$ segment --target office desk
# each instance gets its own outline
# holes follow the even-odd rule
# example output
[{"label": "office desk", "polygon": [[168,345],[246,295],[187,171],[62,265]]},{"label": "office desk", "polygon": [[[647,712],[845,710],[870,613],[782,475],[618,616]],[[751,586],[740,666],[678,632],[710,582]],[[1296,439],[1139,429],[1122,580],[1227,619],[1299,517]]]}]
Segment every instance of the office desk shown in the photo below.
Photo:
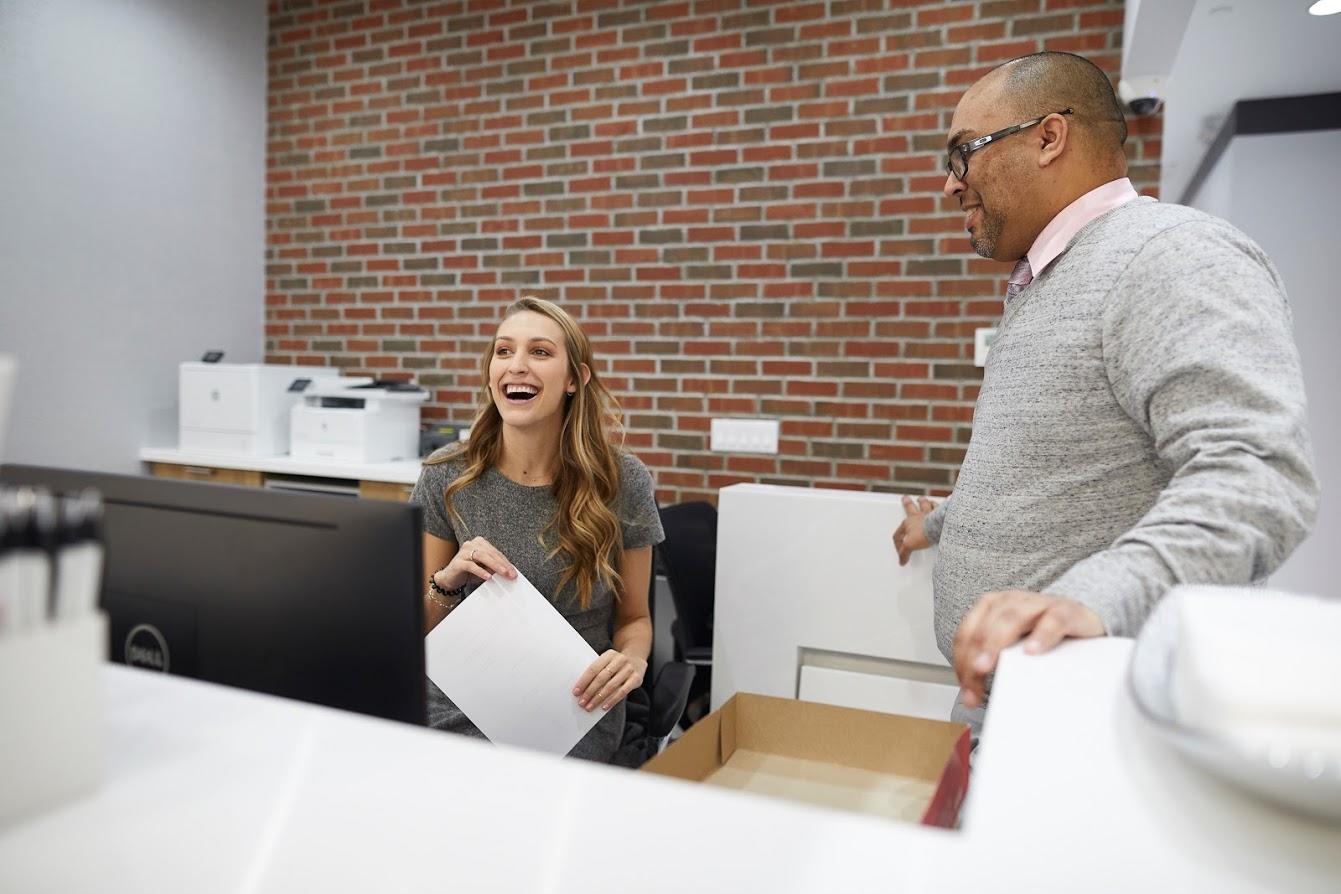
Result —
[{"label": "office desk", "polygon": [[405,501],[419,476],[421,461],[417,459],[372,463],[345,463],[295,459],[289,456],[254,456],[184,450],[172,447],[140,449],[137,457],[147,464],[151,476],[258,487],[273,486],[301,489],[327,489],[356,494],[362,498]]},{"label": "office desk", "polygon": [[412,890],[551,892],[1090,890],[1215,891],[1335,891],[1341,878],[1341,829],[1291,817],[1204,777],[1145,735],[1121,684],[1130,641],[1073,642],[1046,656],[1004,655],[962,831],[930,829],[818,809],[493,746],[430,731],[178,678],[165,678],[112,666],[105,668],[109,767],[100,792],[0,832],[0,891],[250,892]]}]

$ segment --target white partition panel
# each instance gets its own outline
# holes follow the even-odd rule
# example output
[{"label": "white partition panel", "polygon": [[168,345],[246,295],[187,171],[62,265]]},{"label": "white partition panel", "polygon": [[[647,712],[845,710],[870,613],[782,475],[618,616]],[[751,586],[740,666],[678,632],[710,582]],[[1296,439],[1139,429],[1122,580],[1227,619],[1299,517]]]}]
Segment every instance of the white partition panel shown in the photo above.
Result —
[{"label": "white partition panel", "polygon": [[[798,697],[803,650],[889,660],[907,668],[910,681],[941,686],[953,679],[935,643],[932,625],[931,571],[936,557],[934,549],[915,554],[908,565],[900,568],[890,537],[905,515],[898,495],[742,483],[720,491],[713,662],[712,704],[716,708],[738,690],[783,697]],[[858,681],[845,704],[881,710],[900,710],[900,705],[883,697],[878,705],[861,700],[866,681]],[[826,700],[845,698],[839,688],[827,690]]]}]

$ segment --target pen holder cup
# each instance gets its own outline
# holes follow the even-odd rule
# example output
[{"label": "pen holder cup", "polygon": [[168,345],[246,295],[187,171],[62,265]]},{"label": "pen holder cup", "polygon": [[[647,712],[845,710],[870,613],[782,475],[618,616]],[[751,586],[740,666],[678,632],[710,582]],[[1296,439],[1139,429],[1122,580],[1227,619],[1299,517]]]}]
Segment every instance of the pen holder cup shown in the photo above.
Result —
[{"label": "pen holder cup", "polygon": [[0,635],[0,827],[74,799],[98,786],[103,772],[103,686],[100,669],[107,655],[106,617],[100,612],[76,619],[60,621],[34,630]]}]

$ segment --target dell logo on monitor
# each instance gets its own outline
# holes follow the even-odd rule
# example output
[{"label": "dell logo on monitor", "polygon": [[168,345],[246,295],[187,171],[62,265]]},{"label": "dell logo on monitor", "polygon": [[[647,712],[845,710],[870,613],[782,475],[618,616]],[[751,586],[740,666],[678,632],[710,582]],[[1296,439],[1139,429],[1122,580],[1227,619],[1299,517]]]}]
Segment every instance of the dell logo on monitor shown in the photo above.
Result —
[{"label": "dell logo on monitor", "polygon": [[124,657],[126,665],[164,672],[168,672],[170,656],[168,646],[161,632],[151,624],[139,624],[130,631],[125,640]]}]

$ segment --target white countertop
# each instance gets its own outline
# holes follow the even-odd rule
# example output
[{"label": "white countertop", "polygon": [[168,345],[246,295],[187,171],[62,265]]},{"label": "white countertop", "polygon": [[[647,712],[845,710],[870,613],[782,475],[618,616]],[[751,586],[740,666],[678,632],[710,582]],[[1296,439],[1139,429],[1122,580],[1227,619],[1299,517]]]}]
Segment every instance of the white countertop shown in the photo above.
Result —
[{"label": "white countertop", "polygon": [[418,480],[422,463],[419,459],[377,463],[355,464],[293,459],[287,455],[257,456],[201,451],[185,451],[170,447],[160,448],[141,448],[137,457],[143,461],[309,476],[413,484]]},{"label": "white countertop", "polygon": [[0,831],[0,891],[177,890],[198,892],[420,890],[551,892],[1087,890],[1284,891],[1335,890],[1341,878],[1341,828],[1298,819],[1205,776],[1146,735],[1122,687],[1130,640],[1071,642],[1043,657],[1006,652],[997,679],[984,752],[974,773],[962,831],[951,831],[901,824],[499,747],[446,734],[208,684],[108,665],[104,670],[108,764],[105,783],[96,794]]}]

